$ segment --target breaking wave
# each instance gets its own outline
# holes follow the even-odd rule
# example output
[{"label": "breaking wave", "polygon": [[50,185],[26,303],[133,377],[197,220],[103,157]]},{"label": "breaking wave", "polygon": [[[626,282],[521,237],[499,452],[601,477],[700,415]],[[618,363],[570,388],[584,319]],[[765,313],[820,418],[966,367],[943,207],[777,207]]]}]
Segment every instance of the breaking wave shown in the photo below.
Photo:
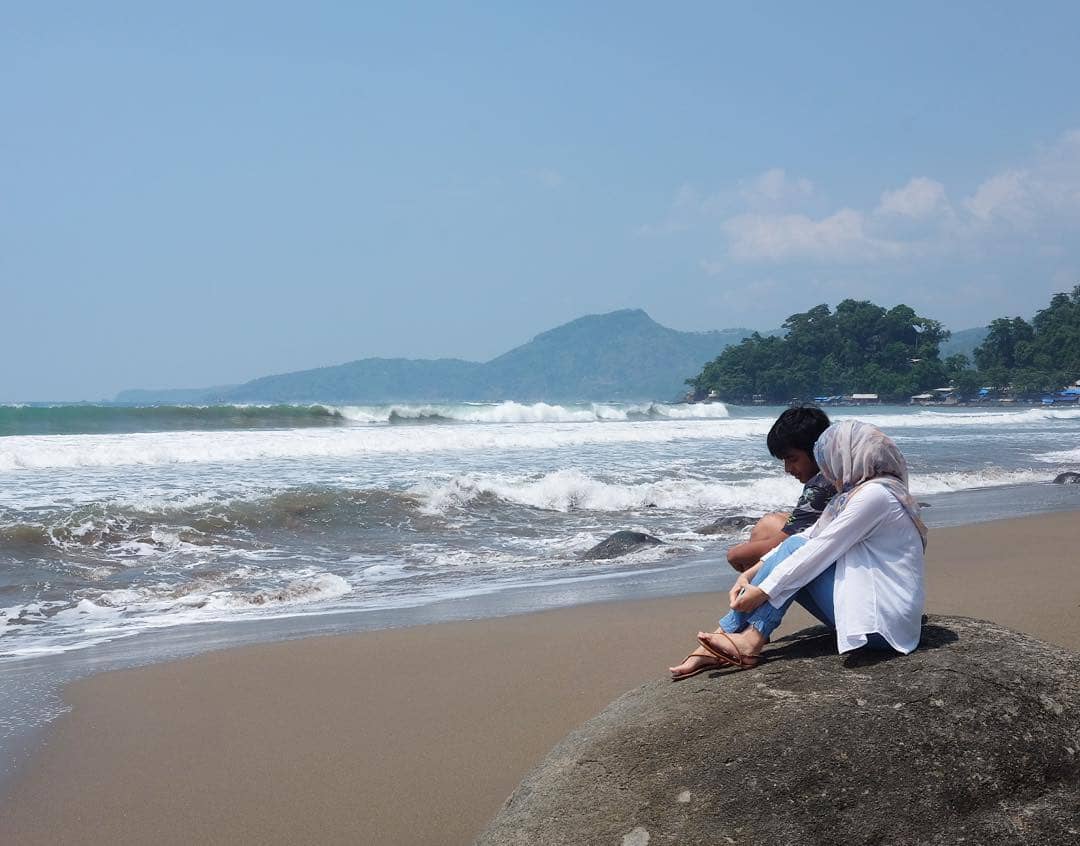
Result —
[{"label": "breaking wave", "polygon": [[32,552],[36,547],[40,552],[50,548],[67,553],[103,552],[115,556],[140,556],[210,547],[249,548],[260,545],[259,537],[278,530],[294,533],[316,533],[343,526],[350,528],[376,525],[400,526],[419,516],[422,498],[410,493],[379,489],[361,490],[313,487],[286,490],[263,496],[149,508],[119,503],[98,504],[53,512],[47,518],[33,521],[17,520],[0,526],[0,551]]},{"label": "breaking wave", "polygon": [[565,470],[547,474],[538,478],[518,478],[496,475],[469,474],[456,477],[445,483],[415,488],[413,492],[424,496],[427,509],[438,512],[464,507],[489,497],[505,502],[538,509],[562,512],[581,511],[620,512],[654,508],[674,511],[745,510],[761,512],[795,498],[800,488],[797,482],[787,477],[759,479],[742,483],[713,483],[695,480],[665,480],[640,484],[619,484],[594,478],[575,470]]},{"label": "breaking wave", "polygon": [[670,419],[717,419],[729,416],[724,404],[692,405],[667,405],[659,403],[640,405],[599,404],[565,405],[508,401],[489,404],[400,404],[365,406],[317,404],[172,405],[137,406],[80,404],[60,405],[0,405],[0,436],[102,434],[211,430],[216,431],[346,426],[360,424],[437,423],[556,423]]},{"label": "breaking wave", "polygon": [[740,438],[761,437],[770,425],[747,420],[719,419],[715,420],[666,420],[648,426],[624,421],[585,426],[565,424],[503,427],[463,426],[360,426],[330,431],[204,432],[143,433],[120,435],[32,436],[0,439],[0,471],[53,468],[143,466],[285,459],[344,458],[368,455],[402,455],[431,453],[443,451],[549,449],[595,444],[662,443],[688,438],[715,437]]},{"label": "breaking wave", "polygon": [[[440,513],[481,503],[489,499],[545,510],[568,513],[576,511],[631,512],[649,509],[695,514],[717,512],[729,514],[759,515],[772,510],[787,510],[797,497],[802,486],[789,476],[773,476],[734,482],[715,482],[693,479],[670,479],[637,484],[622,484],[595,478],[576,470],[563,470],[532,478],[517,478],[501,475],[465,474],[443,483],[418,486],[412,492],[423,498],[425,510]],[[998,468],[987,468],[976,471],[918,474],[911,477],[911,492],[919,495],[1011,485],[1047,482],[1046,474],[1030,470],[1010,471]]]}]

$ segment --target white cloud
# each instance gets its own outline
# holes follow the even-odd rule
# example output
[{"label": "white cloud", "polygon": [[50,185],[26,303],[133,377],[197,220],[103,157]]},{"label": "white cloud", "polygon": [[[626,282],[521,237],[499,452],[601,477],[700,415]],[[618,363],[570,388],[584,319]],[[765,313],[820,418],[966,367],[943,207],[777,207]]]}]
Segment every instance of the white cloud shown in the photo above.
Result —
[{"label": "white cloud", "polygon": [[898,259],[962,256],[977,259],[1002,250],[1049,256],[1068,250],[1080,227],[1080,130],[1072,130],[1014,166],[990,175],[965,198],[951,201],[945,184],[928,176],[916,176],[900,187],[882,190],[876,204],[867,208],[825,206],[825,193],[808,178],[791,176],[783,167],[767,170],[711,195],[687,183],[679,188],[662,222],[640,227],[639,233],[654,235],[694,232],[697,239],[710,239],[698,247],[714,258],[698,263],[704,272],[714,276],[738,263],[758,262],[885,263]]},{"label": "white cloud", "polygon": [[965,202],[965,208],[978,223],[1011,225],[1026,228],[1043,221],[1051,223],[1080,221],[1080,130],[1073,130],[1066,133],[1055,143],[1039,151],[1025,167],[1007,169],[986,179]]},{"label": "white cloud", "polygon": [[814,195],[814,185],[808,178],[790,178],[784,169],[774,168],[764,172],[741,186],[739,193],[742,199],[751,207],[771,206],[789,209]]},{"label": "white cloud", "polygon": [[711,194],[703,192],[688,182],[679,187],[663,221],[643,224],[636,229],[640,235],[665,235],[686,231],[706,223],[714,223],[717,218],[734,214],[748,207],[756,211],[792,212],[800,209],[816,192],[810,179],[789,177],[784,169],[773,168],[739,184],[737,189],[717,192]]},{"label": "white cloud", "polygon": [[915,177],[901,188],[883,193],[875,213],[879,215],[893,215],[917,220],[931,217],[950,211],[944,186],[940,182],[924,177]]},{"label": "white cloud", "polygon": [[841,261],[864,260],[898,255],[904,251],[904,244],[875,237],[867,232],[864,215],[856,210],[844,208],[829,216],[816,220],[805,215],[780,215],[746,214],[736,216],[724,222],[723,229],[728,238],[728,253],[734,259],[779,261],[794,259],[832,260]]},{"label": "white cloud", "polygon": [[1021,222],[1030,219],[1033,211],[1030,200],[1031,178],[1029,172],[1014,170],[998,174],[984,181],[978,188],[972,197],[965,201],[965,208],[978,220],[988,222],[995,218]]}]

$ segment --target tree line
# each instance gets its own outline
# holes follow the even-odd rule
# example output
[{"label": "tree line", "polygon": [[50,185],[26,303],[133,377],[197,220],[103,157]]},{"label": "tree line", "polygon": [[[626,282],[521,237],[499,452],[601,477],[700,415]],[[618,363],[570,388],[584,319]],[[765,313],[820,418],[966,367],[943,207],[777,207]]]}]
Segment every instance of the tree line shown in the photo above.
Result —
[{"label": "tree line", "polygon": [[938,321],[921,316],[903,303],[889,310],[868,301],[845,299],[832,311],[825,303],[789,317],[783,324],[785,335],[768,337],[755,333],[710,361],[696,377],[686,380],[696,400],[712,396],[737,404],[756,400],[775,403],[857,393],[876,393],[884,400],[899,401],[940,387],[953,386],[960,395],[969,399],[988,386],[1024,398],[1056,390],[1080,377],[1080,284],[1070,293],[1057,293],[1046,308],[1039,311],[1030,323],[1019,317],[994,319],[984,341],[974,352],[974,363],[963,353],[940,359],[940,345],[951,335]]}]

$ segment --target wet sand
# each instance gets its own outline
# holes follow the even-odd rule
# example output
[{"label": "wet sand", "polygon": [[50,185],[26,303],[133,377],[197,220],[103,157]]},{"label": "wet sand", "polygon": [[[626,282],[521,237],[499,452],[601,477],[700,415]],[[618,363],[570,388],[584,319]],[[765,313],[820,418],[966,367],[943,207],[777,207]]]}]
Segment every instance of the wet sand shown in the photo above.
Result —
[{"label": "wet sand", "polygon": [[[470,843],[527,771],[566,733],[630,687],[661,676],[694,646],[694,631],[713,626],[725,603],[725,593],[582,606],[505,618],[327,637],[229,650],[165,664],[98,675],[71,685],[65,693],[74,710],[56,722],[0,803],[0,844],[427,844],[443,846]],[[1062,513],[932,531],[928,560],[928,611],[986,618],[1080,651],[1080,513]],[[790,614],[782,631],[793,631],[812,622],[801,609]]]}]

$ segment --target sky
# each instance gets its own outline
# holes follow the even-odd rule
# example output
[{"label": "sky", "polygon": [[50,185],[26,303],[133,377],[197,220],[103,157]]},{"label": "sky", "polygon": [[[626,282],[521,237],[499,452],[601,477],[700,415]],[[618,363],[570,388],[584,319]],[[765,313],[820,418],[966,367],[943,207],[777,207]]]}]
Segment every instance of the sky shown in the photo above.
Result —
[{"label": "sky", "polygon": [[1080,6],[1069,3],[636,3],[117,3],[8,3],[0,33],[0,287],[5,315],[0,340],[0,402],[101,399],[127,388],[203,387],[374,356],[489,358],[580,315],[636,307],[675,329],[776,328],[790,314],[849,297],[910,306],[956,330],[985,324],[995,317],[1031,314],[1080,281]]}]

